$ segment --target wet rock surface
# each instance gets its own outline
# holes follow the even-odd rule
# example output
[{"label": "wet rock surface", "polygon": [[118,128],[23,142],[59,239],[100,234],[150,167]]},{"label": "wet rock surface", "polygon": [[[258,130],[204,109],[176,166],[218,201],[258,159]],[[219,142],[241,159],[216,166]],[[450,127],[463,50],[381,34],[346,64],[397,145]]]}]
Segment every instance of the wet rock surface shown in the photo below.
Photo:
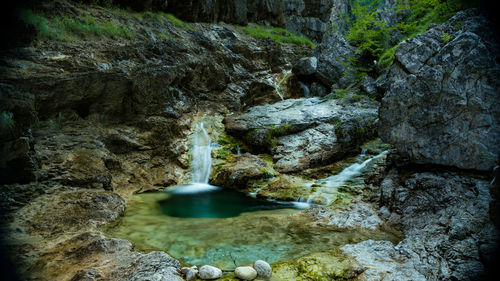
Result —
[{"label": "wet rock surface", "polygon": [[[500,151],[498,144],[500,140],[500,86],[499,82],[500,68],[498,61],[498,37],[491,23],[477,10],[468,10],[459,13],[442,25],[432,27],[424,33],[401,43],[396,51],[396,60],[388,75],[388,87],[381,104],[380,113],[379,134],[383,140],[395,145],[400,154],[409,158],[413,162],[423,164],[428,163],[459,167],[464,169],[491,170]],[[448,40],[443,39],[445,34],[450,35]]]},{"label": "wet rock surface", "polygon": [[253,107],[247,113],[225,117],[224,122],[228,133],[238,137],[244,136],[244,140],[254,148],[270,152],[274,158],[276,170],[283,172],[297,171],[341,157],[350,149],[356,149],[357,142],[373,138],[376,121],[377,103],[364,99],[356,103],[352,103],[349,99],[323,100],[316,98],[310,99],[290,99],[270,105]]},{"label": "wet rock surface", "polygon": [[217,171],[215,177],[212,182],[216,185],[229,188],[244,189],[251,187],[253,182],[260,179],[273,176],[273,171],[270,164],[256,156],[246,152],[245,154],[232,156],[232,159],[229,161]]}]

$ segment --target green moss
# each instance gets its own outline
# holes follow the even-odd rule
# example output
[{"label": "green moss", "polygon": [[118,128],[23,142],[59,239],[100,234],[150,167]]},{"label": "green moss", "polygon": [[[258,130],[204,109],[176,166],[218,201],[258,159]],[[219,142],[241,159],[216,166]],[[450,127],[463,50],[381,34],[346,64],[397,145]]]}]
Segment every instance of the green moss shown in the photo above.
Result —
[{"label": "green moss", "polygon": [[331,94],[327,95],[326,98],[327,99],[338,99],[346,97],[347,91],[346,89],[334,89]]},{"label": "green moss", "polygon": [[337,138],[341,138],[343,136],[342,123],[341,119],[338,119],[336,120],[331,124],[335,125],[335,134]]},{"label": "green moss", "polygon": [[288,260],[274,263],[271,265],[273,272],[273,279],[278,280],[295,280],[299,281],[312,280],[317,281],[344,280],[356,277],[353,268],[356,263],[348,257],[342,253],[340,249],[335,248],[329,251],[314,253],[298,258]]},{"label": "green moss", "polygon": [[299,198],[308,198],[311,193],[311,187],[307,186],[307,181],[299,177],[288,175],[275,175],[266,181],[258,182],[257,188],[258,187],[262,189],[258,192],[259,196],[278,199],[288,201],[293,201]]},{"label": "green moss", "polygon": [[295,35],[285,29],[276,27],[269,26],[265,26],[254,24],[250,24],[247,26],[239,26],[240,30],[241,29],[253,37],[260,38],[268,38],[278,43],[290,43],[309,46],[311,49],[315,48],[315,44],[305,37]]}]

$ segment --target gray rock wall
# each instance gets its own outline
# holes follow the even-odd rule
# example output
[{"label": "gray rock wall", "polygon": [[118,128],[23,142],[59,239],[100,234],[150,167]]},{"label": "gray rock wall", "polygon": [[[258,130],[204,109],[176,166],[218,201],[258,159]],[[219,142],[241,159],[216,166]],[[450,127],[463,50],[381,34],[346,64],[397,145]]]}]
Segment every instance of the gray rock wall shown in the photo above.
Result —
[{"label": "gray rock wall", "polygon": [[399,153],[415,163],[448,165],[466,169],[491,170],[500,151],[500,68],[495,29],[478,9],[460,12],[444,24],[431,27],[424,33],[401,43],[396,52],[396,59],[388,75],[388,88],[382,101],[379,113],[379,134],[383,140],[395,145]]}]

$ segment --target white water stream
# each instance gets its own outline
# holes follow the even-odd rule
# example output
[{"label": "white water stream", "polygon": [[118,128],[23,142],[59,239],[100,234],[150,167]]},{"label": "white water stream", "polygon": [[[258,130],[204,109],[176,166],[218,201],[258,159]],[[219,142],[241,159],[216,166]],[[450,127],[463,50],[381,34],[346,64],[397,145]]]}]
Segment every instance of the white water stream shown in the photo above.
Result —
[{"label": "white water stream", "polygon": [[[314,184],[321,185],[314,193],[310,195],[305,203],[312,204],[314,199],[322,198],[324,199],[325,205],[329,205],[332,201],[336,197],[335,194],[338,188],[350,179],[360,174],[365,167],[368,163],[385,155],[389,152],[388,151],[384,151],[377,155],[367,159],[360,163],[355,163],[349,166],[343,170],[339,173],[326,178],[315,181]],[[365,156],[366,151],[362,151],[359,157],[360,159]]]},{"label": "white water stream", "polygon": [[211,191],[219,189],[219,187],[208,184],[212,165],[211,152],[211,139],[204,127],[204,123],[201,123],[196,126],[196,130],[193,136],[192,159],[192,178],[190,183],[186,185],[175,186],[175,187],[169,189],[169,192],[179,194],[197,193]]}]

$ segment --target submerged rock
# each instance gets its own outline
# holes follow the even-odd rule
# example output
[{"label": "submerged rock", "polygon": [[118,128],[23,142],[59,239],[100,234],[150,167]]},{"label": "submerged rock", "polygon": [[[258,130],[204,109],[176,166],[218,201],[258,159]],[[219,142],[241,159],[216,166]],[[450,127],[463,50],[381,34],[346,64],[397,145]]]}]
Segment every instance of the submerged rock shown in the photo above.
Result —
[{"label": "submerged rock", "polygon": [[[417,265],[410,261],[402,259],[392,243],[388,241],[378,241],[368,240],[357,244],[351,245],[346,245],[340,248],[344,251],[343,252],[352,257],[360,264],[366,268],[367,268],[361,275],[362,280],[372,281],[381,280],[407,280],[424,281],[428,280],[425,275],[422,274],[415,269]],[[401,258],[404,262],[398,262]]]},{"label": "submerged rock", "polygon": [[236,267],[234,272],[236,277],[237,277],[243,280],[254,280],[257,276],[257,272],[253,267],[249,266],[239,266],[241,267]]},{"label": "submerged rock", "polygon": [[330,225],[341,228],[364,228],[368,229],[373,230],[377,229],[383,222],[378,216],[376,212],[366,204],[354,204],[351,210],[347,211],[331,216],[328,220],[328,225]]},{"label": "submerged rock", "polygon": [[217,279],[221,277],[222,277],[222,271],[218,268],[213,266],[207,265],[203,265],[199,270],[199,277],[202,279],[206,280]]},{"label": "submerged rock", "polygon": [[272,277],[272,269],[270,265],[266,262],[262,260],[258,260],[254,262],[253,267],[256,270],[257,274],[258,277],[264,279],[268,279]]},{"label": "submerged rock", "polygon": [[386,142],[393,144],[400,154],[419,164],[435,164],[459,167],[465,169],[491,170],[500,151],[500,79],[500,68],[497,37],[493,24],[476,9],[459,12],[443,25],[433,26],[422,34],[401,43],[395,53],[396,62],[392,66],[388,75],[387,90],[382,100],[379,115],[379,135]]}]

